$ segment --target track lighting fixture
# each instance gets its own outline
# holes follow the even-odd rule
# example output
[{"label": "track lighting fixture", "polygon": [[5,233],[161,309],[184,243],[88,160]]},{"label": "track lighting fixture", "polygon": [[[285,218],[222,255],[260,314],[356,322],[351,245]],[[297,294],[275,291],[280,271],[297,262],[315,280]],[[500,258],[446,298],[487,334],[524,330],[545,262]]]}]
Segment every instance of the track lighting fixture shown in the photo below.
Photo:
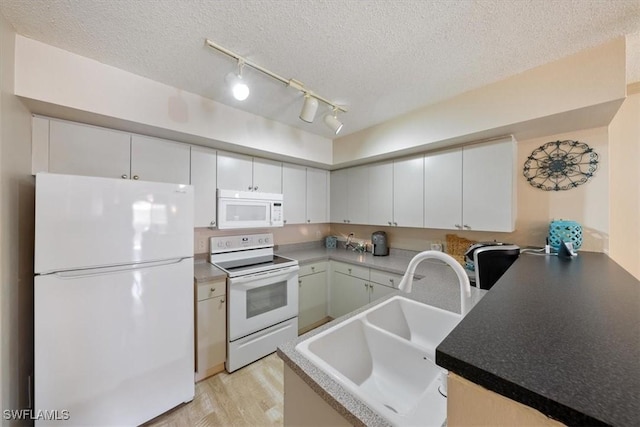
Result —
[{"label": "track lighting fixture", "polygon": [[337,115],[338,111],[347,113],[347,109],[343,106],[338,105],[314,93],[305,87],[303,83],[293,78],[286,79],[261,66],[250,61],[206,38],[205,45],[237,60],[238,62],[238,70],[237,74],[229,73],[225,79],[231,87],[235,98],[238,100],[245,100],[249,95],[249,88],[242,78],[242,68],[246,65],[286,85],[303,93],[304,95],[304,102],[299,116],[301,120],[309,123],[313,122],[318,106],[318,101],[325,103],[333,110],[333,115],[327,115],[324,119],[325,124],[337,134],[341,129],[343,124],[337,119]]},{"label": "track lighting fixture", "polygon": [[316,112],[318,107],[318,103],[317,99],[308,94],[305,94],[304,101],[299,117],[302,120],[309,123],[312,123],[315,117]]},{"label": "track lighting fixture", "polygon": [[236,100],[243,101],[249,97],[250,90],[248,86],[243,79],[242,74],[242,70],[244,66],[244,61],[240,59],[238,62],[238,67],[237,74],[232,72],[228,74],[225,78],[226,81],[231,90],[233,95]]},{"label": "track lighting fixture", "polygon": [[338,109],[334,107],[333,112],[333,114],[327,114],[324,118],[324,123],[337,135],[343,127],[343,123],[338,120],[337,117],[337,113]]}]

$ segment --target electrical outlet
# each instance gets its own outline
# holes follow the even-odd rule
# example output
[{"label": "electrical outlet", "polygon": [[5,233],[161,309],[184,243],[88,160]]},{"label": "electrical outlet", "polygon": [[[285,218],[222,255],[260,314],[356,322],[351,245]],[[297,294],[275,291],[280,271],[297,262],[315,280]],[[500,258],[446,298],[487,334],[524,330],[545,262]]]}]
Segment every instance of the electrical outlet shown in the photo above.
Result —
[{"label": "electrical outlet", "polygon": [[197,249],[199,253],[206,253],[207,251],[207,239],[205,238],[199,238],[198,240]]},{"label": "electrical outlet", "polygon": [[317,230],[316,233],[316,238],[321,238],[322,236],[322,232],[319,230]]}]

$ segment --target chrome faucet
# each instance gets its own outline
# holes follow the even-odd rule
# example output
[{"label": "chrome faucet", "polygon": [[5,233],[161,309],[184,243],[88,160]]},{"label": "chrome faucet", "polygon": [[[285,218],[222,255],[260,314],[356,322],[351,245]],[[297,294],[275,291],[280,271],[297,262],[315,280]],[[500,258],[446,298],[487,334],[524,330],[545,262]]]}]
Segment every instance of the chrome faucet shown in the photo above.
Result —
[{"label": "chrome faucet", "polygon": [[460,264],[452,257],[444,252],[436,251],[424,251],[416,255],[412,258],[402,279],[398,286],[399,290],[403,291],[407,293],[411,293],[414,274],[417,266],[423,260],[431,258],[442,260],[453,269],[456,274],[459,281],[461,304],[461,315],[465,316],[470,309],[469,304],[470,294],[470,284],[468,276]]}]

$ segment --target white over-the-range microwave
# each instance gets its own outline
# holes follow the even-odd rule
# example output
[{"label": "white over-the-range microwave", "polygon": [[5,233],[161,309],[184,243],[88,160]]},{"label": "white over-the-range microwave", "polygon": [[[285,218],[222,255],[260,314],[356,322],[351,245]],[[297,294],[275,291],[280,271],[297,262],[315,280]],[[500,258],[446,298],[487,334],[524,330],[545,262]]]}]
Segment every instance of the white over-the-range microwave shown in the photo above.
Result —
[{"label": "white over-the-range microwave", "polygon": [[283,227],[283,195],[275,193],[263,193],[247,191],[242,191],[218,189],[217,194],[218,228],[223,229],[257,228],[276,227]]}]

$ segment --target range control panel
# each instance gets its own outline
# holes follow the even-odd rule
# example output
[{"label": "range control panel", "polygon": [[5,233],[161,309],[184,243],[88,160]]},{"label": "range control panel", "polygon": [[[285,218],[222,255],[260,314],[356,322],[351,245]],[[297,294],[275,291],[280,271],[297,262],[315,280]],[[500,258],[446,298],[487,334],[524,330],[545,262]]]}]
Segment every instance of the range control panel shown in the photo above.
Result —
[{"label": "range control panel", "polygon": [[239,235],[218,237],[211,237],[210,242],[211,254],[221,253],[249,249],[271,248],[274,246],[273,241],[273,235],[270,233],[264,233],[262,234]]}]

